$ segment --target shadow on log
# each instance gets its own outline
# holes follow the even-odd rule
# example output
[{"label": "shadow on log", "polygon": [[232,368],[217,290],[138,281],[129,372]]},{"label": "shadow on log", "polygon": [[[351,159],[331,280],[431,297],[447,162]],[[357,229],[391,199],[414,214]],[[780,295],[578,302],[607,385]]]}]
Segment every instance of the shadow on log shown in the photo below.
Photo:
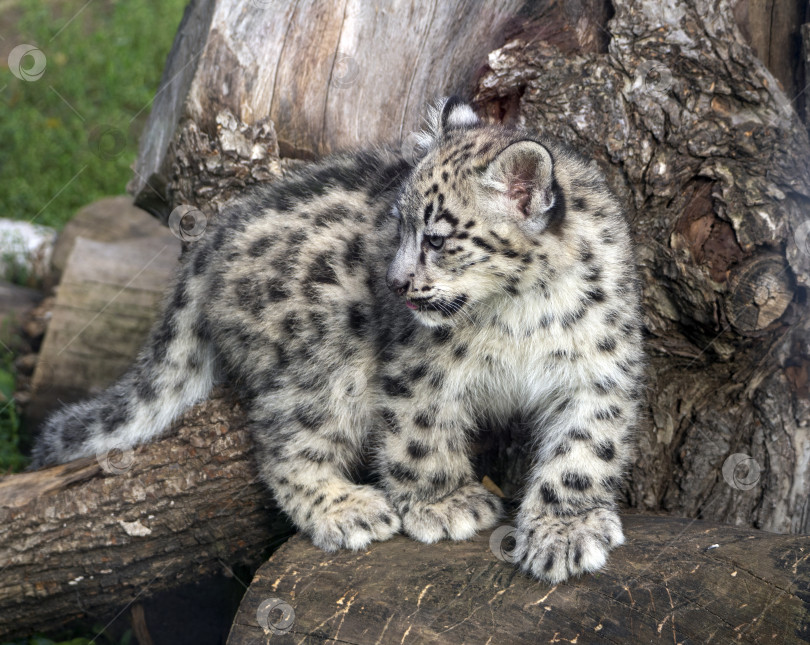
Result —
[{"label": "shadow on log", "polygon": [[624,517],[628,543],[614,552],[607,568],[601,574],[550,587],[523,576],[509,561],[508,529],[501,528],[468,542],[425,545],[400,537],[375,545],[367,552],[326,555],[300,536],[289,541],[260,568],[242,602],[228,640],[228,645],[267,643],[457,643],[603,643],[806,642],[810,635],[810,544],[807,537],[777,535],[694,520],[628,514]]}]

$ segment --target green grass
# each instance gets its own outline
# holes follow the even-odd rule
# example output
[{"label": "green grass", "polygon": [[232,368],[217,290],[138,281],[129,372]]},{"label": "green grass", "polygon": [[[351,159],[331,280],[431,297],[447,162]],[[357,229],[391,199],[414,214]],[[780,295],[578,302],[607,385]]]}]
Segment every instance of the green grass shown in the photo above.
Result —
[{"label": "green grass", "polygon": [[16,381],[15,370],[13,364],[16,341],[13,331],[16,327],[15,321],[8,317],[0,320],[0,475],[21,470],[27,465],[28,461],[20,452],[20,422],[13,397]]},{"label": "green grass", "polygon": [[[34,81],[18,80],[6,65],[5,57],[0,65],[0,124],[0,213],[4,217],[28,220],[60,228],[79,208],[102,196],[123,193],[132,173],[130,166],[137,154],[137,137],[148,115],[171,44],[187,0],[21,0],[17,2],[0,2],[0,26],[6,51],[19,44],[33,44],[46,55],[46,67],[42,77]],[[30,68],[34,59],[30,55],[22,59],[22,68]],[[11,12],[20,18],[9,25]]]}]

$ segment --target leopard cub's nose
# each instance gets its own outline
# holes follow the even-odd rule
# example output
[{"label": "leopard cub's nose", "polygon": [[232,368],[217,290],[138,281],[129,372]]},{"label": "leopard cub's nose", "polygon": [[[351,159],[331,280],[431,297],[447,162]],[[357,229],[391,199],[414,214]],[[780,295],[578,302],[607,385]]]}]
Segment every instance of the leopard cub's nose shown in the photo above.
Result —
[{"label": "leopard cub's nose", "polygon": [[405,280],[394,278],[388,276],[386,281],[389,288],[392,291],[397,295],[400,296],[404,295],[407,290],[409,286],[409,280]]}]

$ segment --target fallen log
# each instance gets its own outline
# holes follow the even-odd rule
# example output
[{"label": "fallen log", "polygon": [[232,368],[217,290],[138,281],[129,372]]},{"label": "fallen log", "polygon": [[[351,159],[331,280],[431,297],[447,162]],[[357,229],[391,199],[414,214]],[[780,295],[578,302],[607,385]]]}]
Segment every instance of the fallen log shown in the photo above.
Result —
[{"label": "fallen log", "polygon": [[11,475],[0,479],[0,640],[56,629],[75,619],[100,617],[139,598],[242,564],[257,567],[270,548],[290,534],[286,521],[276,512],[270,495],[257,477],[251,454],[251,445],[238,404],[222,393],[193,409],[178,422],[178,433],[163,441],[122,453],[104,454],[36,472]]},{"label": "fallen log", "polygon": [[785,536],[731,526],[672,517],[626,515],[627,544],[615,552],[604,572],[551,587],[520,574],[510,562],[509,527],[502,527],[468,542],[424,545],[399,537],[360,553],[344,552],[326,555],[301,536],[292,538],[259,569],[242,602],[227,643],[231,645],[340,642],[361,645],[372,643],[489,643],[532,644],[541,643],[766,642],[797,643],[810,639],[810,542],[806,536]]}]

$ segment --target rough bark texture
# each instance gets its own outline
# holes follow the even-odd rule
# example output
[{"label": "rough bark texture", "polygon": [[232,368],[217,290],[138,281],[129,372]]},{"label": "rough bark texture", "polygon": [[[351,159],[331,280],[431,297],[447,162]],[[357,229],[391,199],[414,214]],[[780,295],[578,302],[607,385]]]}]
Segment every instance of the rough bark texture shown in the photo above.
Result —
[{"label": "rough bark texture", "polygon": [[550,643],[800,643],[810,638],[810,553],[806,539],[675,518],[627,516],[628,544],[616,551],[606,571],[550,588],[519,574],[509,562],[509,528],[505,527],[466,543],[423,545],[401,538],[375,545],[369,551],[325,556],[302,537],[292,538],[259,569],[242,603],[229,636],[228,645],[307,643],[498,643],[521,644]]},{"label": "rough bark texture", "polygon": [[649,413],[641,425],[639,449],[627,494],[630,505],[784,532],[810,533],[810,404],[807,384],[810,355],[807,289],[810,279],[810,199],[810,147],[805,129],[772,75],[745,44],[729,4],[699,1],[667,3],[630,0],[615,3],[616,13],[606,26],[611,36],[606,53],[567,54],[540,41],[515,40],[489,55],[488,68],[478,81],[477,101],[494,118],[520,121],[583,149],[605,168],[613,185],[628,201],[643,276],[645,320],[650,354]]},{"label": "rough bark texture", "polygon": [[159,92],[142,137],[140,152],[130,189],[138,204],[166,221],[173,206],[186,202],[212,214],[222,200],[247,184],[273,176],[273,155],[279,148],[284,157],[309,158],[349,147],[402,140],[404,145],[414,145],[407,135],[420,128],[425,102],[442,95],[469,91],[475,72],[488,52],[503,42],[503,32],[523,4],[523,0],[483,3],[471,0],[423,3],[395,0],[379,4],[351,0],[330,4],[315,0],[193,0],[188,7],[166,67]]},{"label": "rough bark texture", "polygon": [[108,454],[41,471],[2,478],[0,486],[0,640],[57,628],[75,618],[101,616],[142,596],[167,589],[241,563],[253,566],[288,533],[287,523],[280,518],[265,487],[258,481],[251,455],[251,443],[238,405],[221,395],[189,412],[179,423],[179,432],[169,439],[121,454]]}]

